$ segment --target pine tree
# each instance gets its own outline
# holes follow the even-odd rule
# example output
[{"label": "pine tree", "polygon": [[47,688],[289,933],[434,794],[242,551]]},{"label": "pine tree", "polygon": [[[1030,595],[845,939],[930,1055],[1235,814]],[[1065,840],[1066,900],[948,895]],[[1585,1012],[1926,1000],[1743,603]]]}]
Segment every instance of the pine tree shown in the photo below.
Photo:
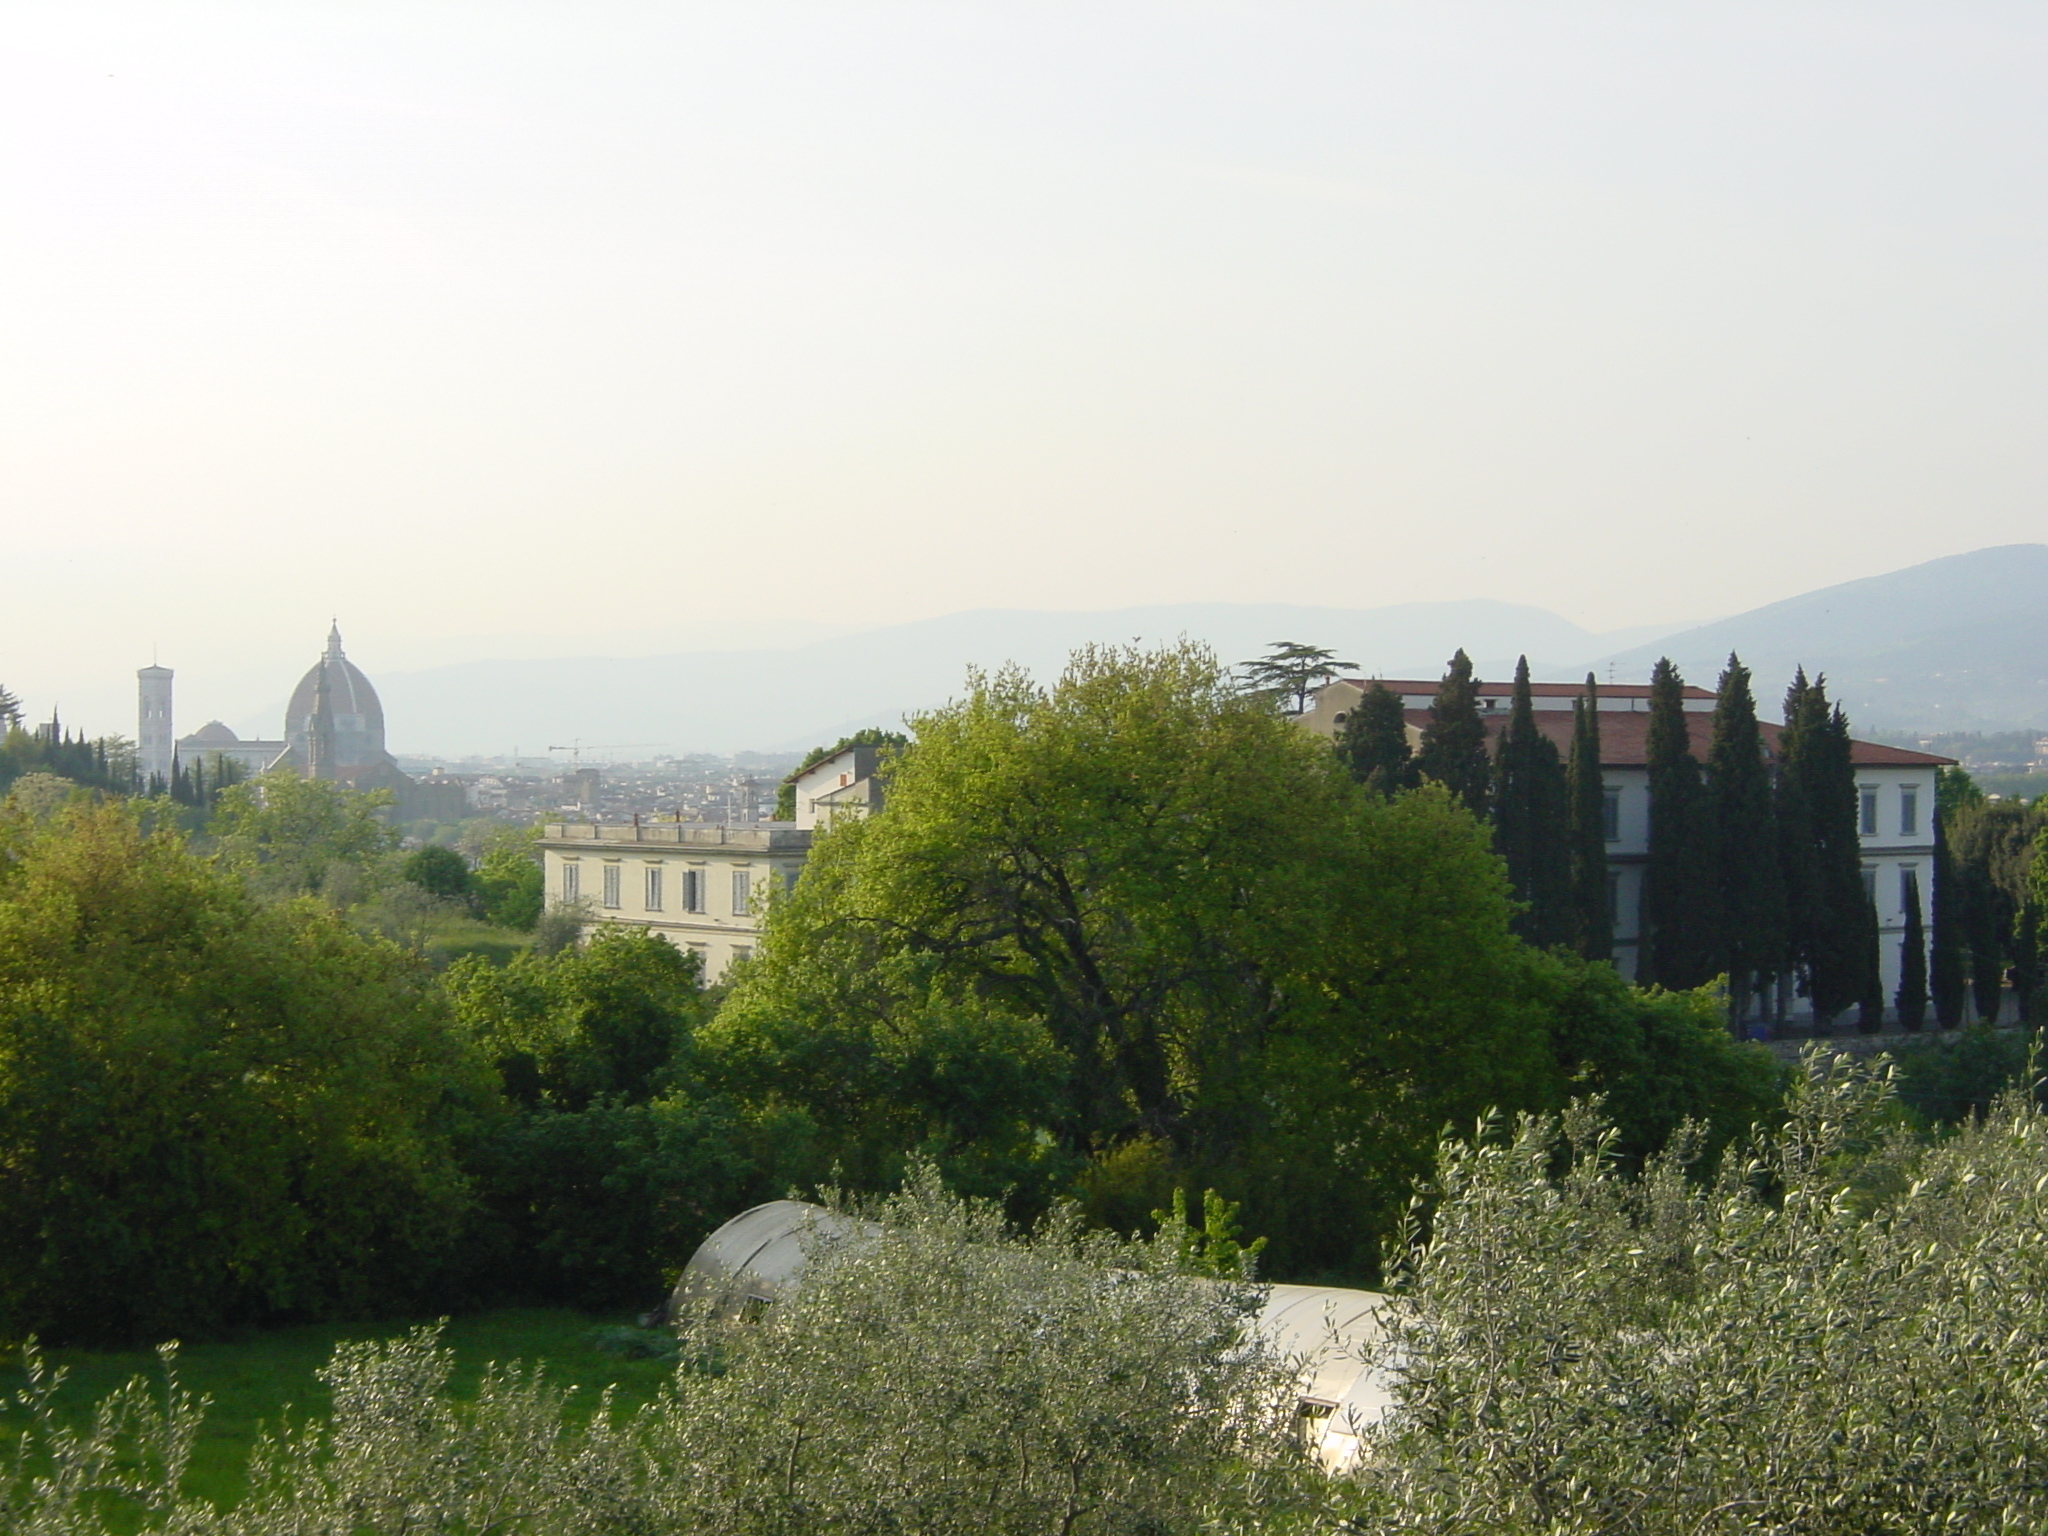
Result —
[{"label": "pine tree", "polygon": [[1781,969],[1786,947],[1786,902],[1779,860],[1770,771],[1766,763],[1748,669],[1732,653],[1720,680],[1706,773],[1719,861],[1717,884],[1721,918],[1719,968],[1729,974],[1731,1013],[1738,1024],[1752,1001]]},{"label": "pine tree", "polygon": [[1541,733],[1535,721],[1527,660],[1518,659],[1510,719],[1501,737],[1494,767],[1493,817],[1496,847],[1505,860],[1511,890],[1523,907],[1511,924],[1522,939],[1541,948],[1567,943],[1571,939],[1569,814],[1564,767],[1554,744]]},{"label": "pine tree", "polygon": [[1720,947],[1715,826],[1698,761],[1693,757],[1681,675],[1667,657],[1653,669],[1646,750],[1650,801],[1649,847],[1645,871],[1643,907],[1645,933],[1642,953],[1648,962],[1646,980],[1676,991],[1700,986],[1715,978]]},{"label": "pine tree", "polygon": [[1272,642],[1267,656],[1242,663],[1239,668],[1246,691],[1264,695],[1295,714],[1305,712],[1309,693],[1346,671],[1356,671],[1358,663],[1338,660],[1333,650],[1292,642]]},{"label": "pine tree", "polygon": [[1401,698],[1376,679],[1370,683],[1341,726],[1336,745],[1338,753],[1354,780],[1385,797],[1414,784],[1413,764]]},{"label": "pine tree", "polygon": [[1936,1022],[1941,1029],[1953,1029],[1962,1022],[1967,998],[1967,984],[1964,965],[1962,922],[1958,911],[1955,871],[1947,840],[1946,816],[1937,810],[1934,829],[1932,912],[1932,951],[1930,963],[1930,991]]},{"label": "pine tree", "polygon": [[1924,1022],[1928,1001],[1928,961],[1918,876],[1909,872],[1905,878],[1906,915],[1901,957],[1900,983],[1896,998],[1898,1021],[1905,1031],[1918,1031]]},{"label": "pine tree", "polygon": [[1606,846],[1606,791],[1601,771],[1597,684],[1594,675],[1588,672],[1584,695],[1574,702],[1574,732],[1568,768],[1571,903],[1573,920],[1572,945],[1582,957],[1603,962],[1612,958],[1613,927]]},{"label": "pine tree", "polygon": [[1491,768],[1486,733],[1478,705],[1478,687],[1468,655],[1460,648],[1451,660],[1434,699],[1414,765],[1419,778],[1442,784],[1456,799],[1477,817],[1486,818],[1490,788]]}]

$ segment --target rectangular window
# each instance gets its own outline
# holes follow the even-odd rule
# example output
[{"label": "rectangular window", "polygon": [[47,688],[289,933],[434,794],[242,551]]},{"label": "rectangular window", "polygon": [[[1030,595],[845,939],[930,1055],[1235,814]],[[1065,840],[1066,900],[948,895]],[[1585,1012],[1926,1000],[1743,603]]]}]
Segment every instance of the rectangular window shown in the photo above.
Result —
[{"label": "rectangular window", "polygon": [[645,873],[645,903],[648,911],[661,911],[663,906],[663,870],[658,867],[648,867]]},{"label": "rectangular window", "polygon": [[1610,925],[1618,924],[1620,904],[1620,873],[1610,872],[1607,878],[1607,914]]},{"label": "rectangular window", "polygon": [[1878,831],[1878,790],[1873,787],[1863,787],[1861,791],[1860,832],[1862,836],[1875,836]]},{"label": "rectangular window", "polygon": [[1603,791],[1603,836],[1605,841],[1614,842],[1620,840],[1620,821],[1621,791],[1617,788],[1608,788]]},{"label": "rectangular window", "polygon": [[1876,901],[1876,889],[1877,871],[1875,867],[1867,866],[1862,869],[1862,881],[1865,898],[1874,910]]},{"label": "rectangular window", "polygon": [[1899,830],[1901,836],[1918,836],[1917,797],[1917,786],[1907,785],[1900,788],[1900,823]]},{"label": "rectangular window", "polygon": [[1900,870],[1899,887],[1899,907],[1902,914],[1910,914],[1919,901],[1917,868],[1913,866],[1905,866]]},{"label": "rectangular window", "polygon": [[602,907],[617,909],[621,903],[621,870],[619,865],[609,863],[603,866],[602,875]]},{"label": "rectangular window", "polygon": [[580,865],[567,863],[562,866],[561,899],[565,902],[572,903],[580,899]]},{"label": "rectangular window", "polygon": [[732,914],[736,916],[747,916],[750,911],[751,887],[751,873],[745,870],[732,871],[731,886]]},{"label": "rectangular window", "polygon": [[692,869],[684,871],[682,896],[684,910],[693,913],[702,913],[705,909],[704,894],[705,876],[702,870]]}]

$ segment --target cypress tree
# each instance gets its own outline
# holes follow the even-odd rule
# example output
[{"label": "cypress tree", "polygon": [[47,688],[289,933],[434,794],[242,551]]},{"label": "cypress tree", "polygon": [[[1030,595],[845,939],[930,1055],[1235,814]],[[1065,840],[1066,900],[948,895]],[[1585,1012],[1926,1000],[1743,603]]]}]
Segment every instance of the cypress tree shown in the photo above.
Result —
[{"label": "cypress tree", "polygon": [[1896,998],[1898,1021],[1905,1031],[1918,1031],[1924,1022],[1928,1001],[1928,960],[1918,876],[1908,872],[1905,881],[1906,912],[1900,971],[1900,983]]},{"label": "cypress tree", "polygon": [[1606,848],[1606,794],[1601,772],[1597,682],[1589,671],[1583,696],[1574,701],[1574,732],[1568,768],[1571,903],[1573,924],[1571,943],[1585,959],[1603,961],[1612,959],[1614,918],[1609,897],[1609,875]]},{"label": "cypress tree", "polygon": [[1944,1030],[1957,1027],[1963,1020],[1967,994],[1961,916],[1958,910],[1955,869],[1948,845],[1946,815],[1937,810],[1934,825],[1933,888],[1931,895],[1932,919],[1932,952],[1930,966],[1930,992],[1937,1025]]},{"label": "cypress tree", "polygon": [[[1816,770],[1816,753],[1828,719],[1825,688],[1810,685],[1802,667],[1798,669],[1785,697],[1776,788],[1776,823],[1779,841],[1779,865],[1786,912],[1783,966],[1796,977],[1799,990],[1808,996],[1817,936],[1822,926],[1820,858],[1815,840],[1813,791],[1810,781]],[[1786,999],[1780,991],[1780,1017]]]},{"label": "cypress tree", "polygon": [[1695,988],[1715,978],[1720,947],[1715,829],[1698,760],[1692,755],[1689,721],[1684,708],[1683,678],[1667,657],[1653,669],[1646,751],[1650,800],[1649,845],[1643,896],[1644,948],[1649,981],[1673,990]]},{"label": "cypress tree", "polygon": [[1732,653],[1719,682],[1707,768],[1707,780],[1719,860],[1717,884],[1721,917],[1719,967],[1729,975],[1731,1014],[1739,1024],[1753,1000],[1781,967],[1786,945],[1786,909],[1770,778],[1748,671]]},{"label": "cypress tree", "polygon": [[1510,719],[1500,738],[1494,769],[1493,815],[1496,846],[1506,864],[1511,890],[1523,906],[1511,925],[1525,941],[1544,948],[1571,940],[1569,814],[1564,766],[1556,748],[1536,725],[1526,656],[1518,659]]},{"label": "cypress tree", "polygon": [[1335,748],[1354,780],[1388,798],[1398,789],[1412,787],[1414,781],[1411,749],[1407,738],[1405,718],[1401,698],[1375,679],[1371,682],[1340,728]]},{"label": "cypress tree", "polygon": [[1881,953],[1878,914],[1874,900],[1866,897],[1862,903],[1864,916],[1860,928],[1858,951],[1858,1032],[1872,1035],[1881,1028],[1884,1008],[1881,968]]},{"label": "cypress tree", "polygon": [[[1824,1032],[1838,1014],[1871,993],[1868,971],[1875,948],[1875,909],[1864,889],[1857,794],[1848,721],[1839,706],[1833,706],[1815,735],[1808,789],[1811,798],[1810,823],[1819,875],[1818,925],[1813,937],[1809,991],[1814,1007],[1816,1032]],[[1815,690],[1824,690],[1824,679],[1816,679]]]},{"label": "cypress tree", "polygon": [[1486,733],[1478,705],[1478,687],[1468,655],[1460,648],[1451,660],[1434,699],[1414,765],[1419,778],[1442,784],[1463,806],[1482,819],[1486,818],[1490,787],[1491,768]]}]

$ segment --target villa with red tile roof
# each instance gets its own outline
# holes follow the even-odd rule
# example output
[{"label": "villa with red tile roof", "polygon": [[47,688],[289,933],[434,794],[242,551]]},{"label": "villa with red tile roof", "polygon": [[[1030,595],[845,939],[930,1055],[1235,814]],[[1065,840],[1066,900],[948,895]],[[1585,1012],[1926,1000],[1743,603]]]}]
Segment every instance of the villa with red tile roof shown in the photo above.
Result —
[{"label": "villa with red tile roof", "polygon": [[[1934,874],[1933,825],[1936,773],[1954,759],[1857,740],[1851,745],[1857,785],[1865,887],[1877,907],[1885,993],[1888,1005],[1899,984],[1909,876],[1918,886],[1923,920],[1931,917]],[[1651,690],[1645,684],[1600,684],[1599,721],[1611,898],[1615,920],[1615,962],[1624,975],[1634,979],[1642,939],[1641,898],[1648,848],[1649,796],[1646,748]],[[1564,757],[1569,755],[1573,729],[1572,702],[1584,692],[1581,683],[1531,683],[1536,724]],[[1334,681],[1316,691],[1298,723],[1332,740],[1371,680]],[[1401,697],[1410,745],[1418,745],[1438,686],[1435,681],[1381,679],[1382,685]],[[1707,689],[1687,687],[1685,705],[1694,756],[1706,761],[1716,695]],[[1512,708],[1512,683],[1479,683],[1479,709],[1492,739],[1504,729]],[[1765,720],[1760,723],[1767,758],[1775,758],[1782,726]]]}]

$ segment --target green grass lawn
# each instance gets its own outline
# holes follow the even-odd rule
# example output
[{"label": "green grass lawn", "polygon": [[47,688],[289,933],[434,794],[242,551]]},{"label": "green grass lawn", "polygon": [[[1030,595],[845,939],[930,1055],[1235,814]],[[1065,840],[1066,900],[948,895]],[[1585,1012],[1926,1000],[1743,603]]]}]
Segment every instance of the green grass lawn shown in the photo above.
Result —
[{"label": "green grass lawn", "polygon": [[[220,1504],[240,1496],[246,1458],[263,1425],[275,1425],[289,1407],[294,1420],[326,1413],[326,1390],[314,1377],[337,1341],[393,1337],[408,1331],[411,1322],[396,1322],[285,1328],[180,1348],[176,1369],[187,1391],[212,1398],[187,1481],[187,1490]],[[629,1409],[651,1400],[673,1367],[658,1361],[621,1358],[592,1347],[594,1330],[632,1322],[628,1316],[593,1314],[563,1309],[503,1309],[451,1319],[443,1338],[456,1354],[455,1391],[467,1395],[488,1363],[544,1360],[553,1380],[578,1387],[576,1398],[591,1403],[606,1384],[616,1386],[615,1400]],[[114,1352],[65,1349],[47,1351],[47,1360],[69,1371],[58,1400],[70,1422],[84,1423],[98,1399],[136,1374],[160,1384],[159,1362],[151,1351]],[[0,1359],[0,1396],[10,1400],[22,1381],[19,1356],[10,1351]],[[0,1412],[0,1442],[11,1438],[9,1419],[19,1420],[18,1408]]]}]

